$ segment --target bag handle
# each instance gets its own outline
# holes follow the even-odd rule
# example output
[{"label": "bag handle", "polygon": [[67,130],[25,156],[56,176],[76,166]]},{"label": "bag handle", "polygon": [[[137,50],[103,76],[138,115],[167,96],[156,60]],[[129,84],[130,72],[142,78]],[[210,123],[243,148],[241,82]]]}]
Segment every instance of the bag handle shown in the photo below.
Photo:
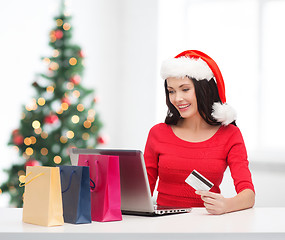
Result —
[{"label": "bag handle", "polygon": [[94,185],[89,187],[92,189],[89,191],[94,191],[96,186],[94,181],[90,178],[90,182]]},{"label": "bag handle", "polygon": [[[76,174],[76,172],[74,169],[70,175],[69,179],[69,183],[66,189],[61,192],[64,193],[69,190],[69,189],[71,185],[72,177],[75,172]],[[60,172],[61,173],[64,171],[61,169]]]},{"label": "bag handle", "polygon": [[[90,182],[93,182],[91,183],[95,186],[93,188],[93,186],[91,187],[90,185],[90,191],[93,192],[96,190],[96,186],[98,186],[98,178],[99,180],[98,173],[99,175],[98,164],[99,164],[97,159],[96,161],[95,159],[95,173],[96,177],[95,178],[95,183],[90,177]],[[88,159],[84,161],[86,166],[89,166],[90,167],[89,161]]]},{"label": "bag handle", "polygon": [[24,177],[25,178],[20,180],[22,181],[19,183],[19,187],[24,187],[25,186],[37,178],[42,175],[44,175],[44,173],[40,173],[35,176],[27,182],[25,182],[26,178],[31,174],[33,173],[31,171],[29,174]]}]

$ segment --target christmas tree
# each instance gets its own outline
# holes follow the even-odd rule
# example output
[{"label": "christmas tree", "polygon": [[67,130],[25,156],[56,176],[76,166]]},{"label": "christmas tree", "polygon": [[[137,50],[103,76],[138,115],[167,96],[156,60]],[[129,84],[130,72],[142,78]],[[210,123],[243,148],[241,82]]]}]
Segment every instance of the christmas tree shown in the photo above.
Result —
[{"label": "christmas tree", "polygon": [[100,131],[102,124],[97,112],[95,110],[96,98],[94,94],[94,90],[84,88],[81,82],[84,68],[84,55],[82,49],[77,45],[71,43],[72,33],[71,16],[65,13],[63,3],[59,16],[55,17],[55,26],[49,34],[50,39],[49,44],[52,49],[51,57],[44,57],[43,60],[47,65],[47,71],[43,74],[38,74],[36,80],[32,85],[35,90],[35,96],[28,105],[23,106],[19,128],[12,132],[10,140],[8,144],[13,146],[18,152],[19,160],[8,169],[4,170],[9,176],[6,182],[1,184],[1,192],[10,194],[10,202],[12,206],[21,207],[24,188],[19,187],[19,179],[25,175],[25,167],[38,165],[51,166],[70,164],[69,153],[69,149],[73,147],[84,148],[94,148],[99,144],[104,143],[104,139],[100,135]]}]

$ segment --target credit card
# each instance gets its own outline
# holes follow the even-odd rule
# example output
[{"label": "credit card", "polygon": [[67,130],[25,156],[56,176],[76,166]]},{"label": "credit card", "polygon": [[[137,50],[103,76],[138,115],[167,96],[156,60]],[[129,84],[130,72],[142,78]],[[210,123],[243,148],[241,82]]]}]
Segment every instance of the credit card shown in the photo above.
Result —
[{"label": "credit card", "polygon": [[207,179],[205,177],[195,170],[193,170],[190,175],[186,178],[185,182],[188,184],[196,190],[201,190],[208,191],[215,185]]}]

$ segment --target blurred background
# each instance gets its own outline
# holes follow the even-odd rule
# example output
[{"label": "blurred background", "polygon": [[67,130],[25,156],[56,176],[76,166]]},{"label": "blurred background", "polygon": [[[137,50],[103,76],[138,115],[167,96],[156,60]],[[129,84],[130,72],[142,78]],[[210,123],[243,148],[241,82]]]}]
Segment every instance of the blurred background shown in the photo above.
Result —
[{"label": "blurred background", "polygon": [[[238,112],[237,123],[243,134],[247,149],[256,192],[256,206],[285,206],[285,191],[282,187],[285,183],[285,143],[284,139],[285,129],[281,120],[285,118],[284,101],[285,78],[282,73],[285,63],[283,56],[285,52],[285,16],[283,12],[285,8],[285,1],[281,0],[82,0],[71,0],[66,2],[72,18],[73,32],[73,41],[82,47],[85,53],[85,68],[82,82],[91,89],[95,89],[98,100],[97,108],[104,126],[102,131],[106,140],[104,148],[138,149],[143,151],[149,129],[156,123],[164,121],[166,110],[164,95],[163,82],[159,75],[160,64],[162,60],[173,57],[182,51],[189,49],[197,49],[206,53],[216,61],[220,68],[225,79],[227,100]],[[54,23],[53,17],[59,13],[60,0],[43,1],[31,0],[22,1],[18,0],[4,1],[0,0],[0,21],[1,31],[0,46],[1,92],[0,96],[1,108],[0,126],[1,130],[0,147],[0,182],[7,176],[1,171],[17,161],[17,153],[7,145],[12,131],[18,127],[21,115],[21,106],[29,102],[34,93],[31,86],[35,79],[35,74],[41,72],[46,67],[41,60],[42,56],[50,55],[49,33]],[[228,169],[221,187],[224,196],[231,196],[235,193]],[[8,198],[0,194],[0,206],[8,206]]]}]

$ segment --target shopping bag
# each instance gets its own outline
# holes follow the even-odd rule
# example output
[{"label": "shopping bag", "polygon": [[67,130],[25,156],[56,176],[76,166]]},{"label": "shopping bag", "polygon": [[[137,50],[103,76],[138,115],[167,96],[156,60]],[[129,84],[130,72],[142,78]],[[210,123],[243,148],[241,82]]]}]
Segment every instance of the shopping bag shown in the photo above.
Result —
[{"label": "shopping bag", "polygon": [[63,207],[63,212],[64,222],[69,223],[77,224],[84,223],[91,223],[91,207],[90,186],[89,167],[75,166],[67,166],[63,165],[59,166],[60,170],[61,180],[62,195]]},{"label": "shopping bag", "polygon": [[45,226],[55,226],[64,224],[63,216],[62,197],[61,192],[60,173],[58,167],[29,166],[27,166],[26,171],[26,176],[25,183],[21,186],[25,186],[24,196],[23,211],[23,222],[28,223]]},{"label": "shopping bag", "polygon": [[106,222],[109,221],[118,221],[122,220],[121,205],[120,175],[119,164],[119,156],[95,155],[85,155],[81,154],[83,155],[79,155],[78,164],[80,166],[90,166],[90,179],[96,184],[94,189],[91,188],[91,215],[92,221]]}]

